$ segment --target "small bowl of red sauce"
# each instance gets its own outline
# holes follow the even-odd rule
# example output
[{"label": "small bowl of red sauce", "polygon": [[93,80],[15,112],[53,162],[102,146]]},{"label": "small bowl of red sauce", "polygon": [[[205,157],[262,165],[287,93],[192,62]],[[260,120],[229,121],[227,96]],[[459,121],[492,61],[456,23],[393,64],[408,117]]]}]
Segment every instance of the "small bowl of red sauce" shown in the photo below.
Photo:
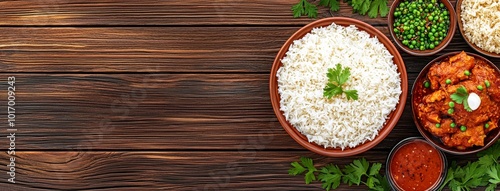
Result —
[{"label": "small bowl of red sauce", "polygon": [[399,142],[391,151],[387,160],[386,171],[387,177],[392,189],[397,191],[424,190],[437,190],[441,185],[446,177],[447,169],[447,160],[445,154],[441,151],[422,138],[416,137],[410,137]]}]

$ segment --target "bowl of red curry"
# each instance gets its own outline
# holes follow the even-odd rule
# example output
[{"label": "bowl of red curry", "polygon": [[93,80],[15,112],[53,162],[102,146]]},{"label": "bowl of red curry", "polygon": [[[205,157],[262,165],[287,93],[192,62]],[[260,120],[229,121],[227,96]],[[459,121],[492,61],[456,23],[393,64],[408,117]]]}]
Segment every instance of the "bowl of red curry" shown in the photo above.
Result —
[{"label": "bowl of red curry", "polygon": [[500,136],[500,70],[490,61],[483,57],[475,54],[462,51],[447,53],[429,62],[419,74],[412,88],[411,103],[414,121],[420,133],[425,139],[438,148],[448,153],[460,155],[475,153],[485,149],[494,144]]},{"label": "bowl of red curry", "polygon": [[393,148],[388,157],[386,164],[386,174],[388,178],[388,181],[392,188],[392,190],[400,191],[419,190],[437,190],[441,185],[446,177],[447,171],[447,160],[444,153],[422,138],[416,137],[410,137],[401,141]]}]

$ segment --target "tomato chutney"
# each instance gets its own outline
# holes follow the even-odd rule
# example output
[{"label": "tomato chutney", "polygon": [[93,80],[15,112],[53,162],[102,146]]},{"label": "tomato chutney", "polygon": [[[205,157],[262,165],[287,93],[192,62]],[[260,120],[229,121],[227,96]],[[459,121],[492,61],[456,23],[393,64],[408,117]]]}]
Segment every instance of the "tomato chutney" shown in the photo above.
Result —
[{"label": "tomato chutney", "polygon": [[408,191],[413,190],[417,190],[419,191],[436,189],[442,181],[445,176],[446,170],[446,159],[443,153],[424,140],[417,138],[409,138],[411,139],[406,139],[401,142],[394,148],[389,157],[387,165],[388,165],[387,169],[390,181],[394,189]]}]

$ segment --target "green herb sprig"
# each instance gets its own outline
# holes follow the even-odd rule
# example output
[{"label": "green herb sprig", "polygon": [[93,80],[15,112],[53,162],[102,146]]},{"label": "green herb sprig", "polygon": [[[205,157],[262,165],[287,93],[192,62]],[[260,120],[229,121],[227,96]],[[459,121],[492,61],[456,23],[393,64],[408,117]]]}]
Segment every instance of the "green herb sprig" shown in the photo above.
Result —
[{"label": "green herb sprig", "polygon": [[313,161],[312,159],[304,157],[301,157],[300,159],[300,163],[298,162],[293,162],[291,163],[292,167],[288,171],[290,175],[296,175],[301,174],[307,170],[307,172],[305,175],[305,182],[306,184],[310,184],[312,181],[316,180],[316,176],[313,174],[318,171],[317,170],[314,166]]},{"label": "green herb sprig", "polygon": [[343,90],[342,85],[346,83],[346,82],[349,78],[350,74],[350,69],[346,67],[345,69],[342,69],[342,65],[338,64],[337,63],[336,68],[329,68],[327,73],[328,81],[323,93],[324,97],[331,98],[334,96],[344,93],[346,94],[348,100],[352,99],[357,101],[358,97],[357,90]]},{"label": "green herb sprig", "polygon": [[[391,190],[386,177],[380,174],[382,163],[368,163],[365,158],[358,159],[347,165],[342,169],[338,166],[330,163],[326,165],[319,170],[315,167],[312,159],[304,157],[300,157],[300,162],[292,162],[289,170],[289,174],[294,176],[304,174],[307,185],[316,180],[322,183],[322,188],[328,191],[339,187],[341,183],[347,184],[350,186],[364,184],[371,190],[382,191]],[[480,187],[485,187],[485,191],[494,191],[499,187],[500,181],[500,140],[489,148],[477,154],[478,160],[473,162],[469,162],[461,167],[454,160],[447,171],[447,176],[439,189],[440,191],[447,186],[451,191],[468,191]]]},{"label": "green herb sprig", "polygon": [[289,169],[289,174],[295,176],[304,173],[308,168],[308,170],[304,178],[307,185],[316,179],[322,183],[322,188],[328,191],[332,189],[336,189],[342,182],[350,186],[364,184],[371,190],[380,191],[391,190],[386,178],[379,173],[382,166],[382,163],[374,163],[370,165],[365,158],[358,159],[347,165],[342,170],[338,166],[330,163],[323,167],[318,172],[314,166],[311,158],[301,157],[300,162],[291,162],[292,167]]},{"label": "green herb sprig", "polygon": [[306,15],[310,18],[316,18],[317,16],[317,10],[318,12],[316,5],[310,3],[306,0],[300,0],[300,2],[292,6],[292,9],[294,17],[297,18],[301,16]]},{"label": "green herb sprig", "polygon": [[[387,5],[388,0],[343,0],[349,5],[353,8],[353,12],[362,15],[367,15],[371,18],[376,18],[380,14],[381,17],[385,17],[389,13],[389,9]],[[297,4],[293,5],[291,9],[295,18],[302,16],[307,16],[311,18],[316,18],[317,16],[318,9],[316,5],[308,2],[307,0],[300,0]],[[321,0],[317,5],[327,7],[334,12],[340,10],[340,0]]]},{"label": "green herb sprig", "polygon": [[319,5],[322,6],[329,7],[331,11],[335,11],[334,12],[339,10],[340,8],[340,1],[338,0],[320,0]]},{"label": "green herb sprig", "polygon": [[481,186],[486,187],[485,190],[488,191],[493,191],[497,188],[500,181],[500,165],[499,161],[500,155],[500,141],[498,141],[489,148],[483,151],[478,153],[478,160],[474,162],[470,162],[463,166],[458,166],[456,162],[452,162],[452,164],[448,170],[447,176],[443,184],[439,190],[442,190],[447,184],[449,189],[453,191],[459,191],[470,190]]},{"label": "green herb sprig", "polygon": [[467,112],[472,112],[472,109],[470,108],[467,100],[469,95],[466,88],[463,86],[459,86],[461,87],[457,88],[456,93],[455,93],[450,96],[451,100],[452,100],[459,104],[463,104],[465,110],[469,111]]}]

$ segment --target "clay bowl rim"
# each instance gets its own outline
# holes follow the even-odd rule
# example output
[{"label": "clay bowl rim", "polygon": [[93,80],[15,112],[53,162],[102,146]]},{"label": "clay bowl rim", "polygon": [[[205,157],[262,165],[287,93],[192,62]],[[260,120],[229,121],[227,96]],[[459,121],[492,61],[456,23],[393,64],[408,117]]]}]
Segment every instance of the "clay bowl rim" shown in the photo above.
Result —
[{"label": "clay bowl rim", "polygon": [[[485,140],[486,144],[481,147],[477,146],[464,150],[459,150],[454,148],[448,147],[443,144],[439,138],[433,135],[422,127],[417,119],[417,115],[415,111],[415,105],[414,107],[415,100],[414,96],[415,86],[418,84],[422,84],[424,79],[427,74],[429,69],[435,62],[443,60],[447,57],[455,55],[462,51],[454,51],[442,55],[430,61],[421,71],[416,78],[412,87],[410,101],[413,120],[421,136],[425,138],[431,144],[444,152],[456,155],[464,155],[476,153],[484,150],[488,148],[496,142],[500,137],[500,128],[498,128],[489,133]],[[489,60],[480,55],[474,53],[464,52],[468,55],[484,60],[491,66],[500,74],[500,69],[494,64]]]},{"label": "clay bowl rim", "polygon": [[[382,141],[392,130],[396,125],[404,110],[408,93],[408,79],[404,62],[396,47],[391,42],[384,34],[372,26],[362,21],[351,18],[343,17],[330,17],[317,20],[301,28],[292,35],[284,44],[280,49],[273,63],[271,70],[269,83],[271,103],[272,103],[273,110],[284,130],[299,144],[309,150],[321,155],[332,157],[344,157],[351,156],[362,153],[372,148]],[[285,119],[283,113],[280,109],[280,97],[278,91],[278,86],[276,74],[278,69],[282,66],[281,60],[288,50],[293,41],[301,38],[306,34],[310,32],[312,28],[329,25],[333,23],[344,26],[355,25],[358,29],[366,31],[371,37],[376,36],[385,46],[393,56],[393,62],[397,65],[401,80],[401,86],[402,92],[399,98],[399,102],[394,111],[391,112],[383,128],[380,130],[378,135],[372,140],[359,145],[354,148],[346,148],[342,150],[339,148],[328,148],[326,149],[322,146],[312,143]]]},{"label": "clay bowl rim", "polygon": [[394,21],[394,17],[393,15],[397,6],[401,3],[402,0],[396,0],[392,3],[387,19],[387,21],[390,35],[397,46],[404,51],[409,54],[416,56],[428,56],[433,55],[439,52],[448,46],[452,40],[456,30],[457,26],[457,17],[455,13],[455,9],[449,0],[440,0],[446,7],[449,12],[450,16],[450,26],[447,34],[445,38],[441,42],[438,46],[431,50],[423,50],[425,51],[417,50],[413,50],[407,47],[400,42],[396,37],[394,33],[394,29],[393,25]]},{"label": "clay bowl rim", "polygon": [[459,31],[465,42],[472,48],[476,51],[486,56],[492,57],[495,58],[500,58],[500,54],[499,54],[488,52],[482,49],[473,43],[465,36],[463,28],[463,24],[461,20],[461,5],[463,1],[464,0],[457,0],[455,8],[456,10],[455,9],[458,25]]}]

